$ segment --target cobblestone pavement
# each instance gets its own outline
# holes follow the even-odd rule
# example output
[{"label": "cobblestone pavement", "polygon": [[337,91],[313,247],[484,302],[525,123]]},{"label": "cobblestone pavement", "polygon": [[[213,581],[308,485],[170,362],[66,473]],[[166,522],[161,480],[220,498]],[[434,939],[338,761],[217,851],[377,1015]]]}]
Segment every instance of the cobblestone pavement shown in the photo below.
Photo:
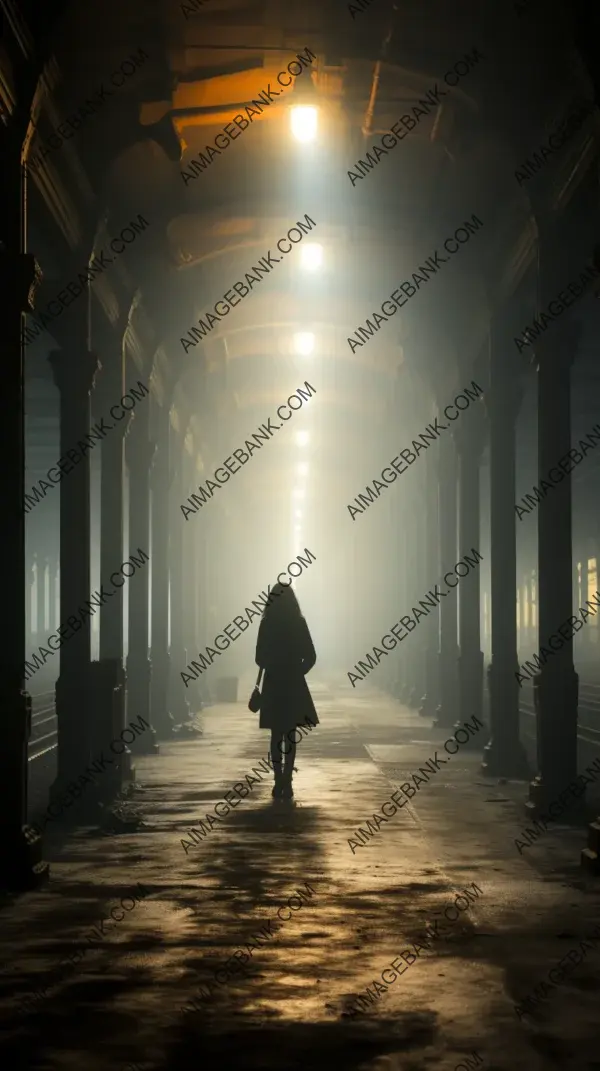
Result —
[{"label": "cobblestone pavement", "polygon": [[[481,750],[462,749],[423,780],[407,803],[401,786],[438,754],[450,733],[431,730],[430,723],[366,684],[354,691],[341,680],[309,680],[322,723],[298,745],[294,802],[273,802],[271,774],[252,774],[267,754],[269,738],[243,703],[214,706],[203,712],[204,737],[161,745],[161,755],[136,760],[139,783],[128,806],[142,816],[142,828],[114,836],[83,828],[53,832],[45,853],[51,864],[51,883],[40,891],[3,902],[0,925],[3,953],[0,999],[4,1065],[65,1071],[118,1071],[131,1063],[143,1071],[186,1068],[294,1069],[339,1067],[345,1071],[453,1071],[478,1052],[482,1070],[527,1071],[557,1067],[578,1071],[600,1068],[597,1052],[600,940],[559,984],[539,989],[551,970],[600,923],[599,884],[578,869],[584,831],[557,826],[521,855],[513,842],[525,825],[525,783],[501,784],[480,774]],[[405,804],[385,822],[373,818],[393,794]],[[537,986],[537,1000],[521,1018],[514,1011]],[[244,781],[249,795],[234,789],[229,812],[217,802]],[[73,960],[57,979],[55,966],[70,955]],[[34,1001],[31,991],[46,986],[47,992]],[[239,692],[250,694],[253,678]]]}]

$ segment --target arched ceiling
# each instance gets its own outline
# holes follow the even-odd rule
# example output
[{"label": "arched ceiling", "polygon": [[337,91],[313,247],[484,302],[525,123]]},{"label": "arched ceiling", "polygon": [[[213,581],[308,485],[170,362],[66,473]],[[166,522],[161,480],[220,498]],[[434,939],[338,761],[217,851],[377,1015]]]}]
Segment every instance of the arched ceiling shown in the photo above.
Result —
[{"label": "arched ceiling", "polygon": [[[134,70],[73,136],[41,163],[31,177],[32,239],[45,247],[46,294],[63,273],[65,256],[90,236],[100,245],[98,224],[106,215],[111,233],[141,212],[153,223],[150,231],[94,290],[92,316],[129,324],[129,348],[155,364],[156,379],[177,378],[178,427],[191,430],[200,475],[219,464],[229,443],[256,429],[306,378],[318,381],[322,428],[332,477],[342,473],[355,424],[376,440],[386,421],[402,419],[402,376],[412,359],[431,366],[431,396],[461,381],[481,351],[493,305],[516,290],[535,264],[536,204],[560,213],[587,178],[596,149],[595,118],[573,140],[535,204],[513,173],[572,99],[590,93],[587,72],[573,46],[568,11],[557,4],[551,17],[537,5],[484,4],[376,0],[364,8],[331,0],[239,3],[234,0],[189,0],[185,2],[112,1],[105,5],[66,5],[50,34],[50,55],[36,100],[30,157],[51,129],[72,114],[133,55]],[[448,234],[475,212],[486,221],[477,256],[466,250],[447,274],[365,346],[351,353],[346,339]],[[300,270],[299,246],[188,355],[180,339],[306,213],[317,222],[313,236],[324,248],[324,271],[310,278]],[[307,48],[316,56],[294,83],[202,169],[191,166],[223,130]],[[438,103],[375,168],[353,184],[347,172],[436,86]],[[309,101],[319,106],[319,129],[315,144],[301,145],[289,133],[289,106]],[[289,460],[284,449],[271,451],[252,488],[255,494],[284,479]],[[316,355],[303,361],[290,352],[293,331],[311,329],[317,337]],[[444,73],[475,49],[481,57],[453,89],[443,81]]]}]

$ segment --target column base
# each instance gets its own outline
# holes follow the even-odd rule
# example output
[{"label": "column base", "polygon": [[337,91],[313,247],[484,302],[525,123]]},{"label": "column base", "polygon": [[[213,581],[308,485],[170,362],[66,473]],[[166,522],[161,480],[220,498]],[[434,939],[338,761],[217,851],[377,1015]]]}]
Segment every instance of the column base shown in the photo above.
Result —
[{"label": "column base", "polygon": [[435,716],[437,708],[438,690],[438,651],[428,646],[425,652],[425,686],[424,693],[421,698],[418,712],[420,716],[433,719]]},{"label": "column base", "polygon": [[409,693],[408,698],[406,702],[408,706],[412,709],[417,709],[420,702],[419,698],[420,690],[417,685],[414,685],[409,688]]},{"label": "column base", "polygon": [[[190,708],[193,713],[198,713],[204,708],[204,699],[206,692],[206,685],[201,674],[198,678],[187,683],[185,692]],[[184,651],[184,665],[189,665],[190,660],[187,647]]]},{"label": "column base", "polygon": [[519,668],[516,655],[509,657],[493,657],[487,667],[486,677],[489,700],[489,711],[491,726],[491,737],[484,750],[484,760],[481,767],[483,773],[488,776],[502,776],[507,778],[528,780],[532,775],[526,752],[519,738],[519,689],[515,674]]},{"label": "column base", "polygon": [[436,713],[436,707],[435,702],[431,693],[426,693],[421,699],[418,712],[421,717],[434,718]]},{"label": "column base", "polygon": [[4,830],[1,834],[0,869],[0,888],[8,892],[25,892],[41,888],[49,880],[50,872],[49,864],[42,860],[43,843],[41,835],[29,825],[24,825],[19,829]]},{"label": "column base", "polygon": [[504,746],[496,744],[492,737],[484,749],[484,757],[481,764],[481,770],[484,775],[491,777],[502,777],[513,780],[528,780],[531,776],[531,768],[524,748],[519,739],[514,744],[508,745],[504,741]]},{"label": "column base", "polygon": [[[50,788],[49,796],[52,803],[58,803],[58,799],[64,794],[69,784],[85,773],[88,766],[93,759],[92,750],[95,739],[94,725],[96,708],[95,695],[91,695],[92,665],[91,661],[85,661],[78,670],[76,676],[66,676],[61,674],[56,681],[55,694],[55,703],[58,731],[58,768],[56,777]],[[91,707],[92,711],[91,724],[81,715]]]},{"label": "column base", "polygon": [[179,679],[174,687],[170,687],[170,695],[169,710],[176,726],[191,720],[191,709],[189,701],[186,696],[182,693],[182,684]]},{"label": "column base", "polygon": [[152,725],[157,735],[158,740],[171,740],[176,736],[175,729],[176,722],[169,699],[169,692],[171,676],[171,654],[160,649],[157,654],[156,650],[152,658],[151,701],[150,709]]},{"label": "column base", "polygon": [[437,659],[438,669],[438,677],[439,701],[436,707],[433,727],[440,730],[452,729],[458,717],[458,681],[457,677],[458,657],[458,649],[456,645],[451,645],[439,650]]},{"label": "column base", "polygon": [[[77,779],[73,778],[70,782],[62,782],[58,777],[50,788],[50,806],[55,805],[58,814],[50,816],[53,826],[73,827],[91,825],[98,825],[102,814],[111,807],[121,792],[125,791],[129,783],[134,782],[136,778],[136,771],[131,762],[132,756],[127,748],[120,756],[112,756],[114,765],[95,775],[96,779],[93,783],[86,782],[81,788],[81,795],[77,798],[72,797],[69,790],[69,784],[77,784]],[[71,801],[67,807],[60,802],[66,799]]]},{"label": "column base", "polygon": [[455,710],[447,704],[442,703],[437,706],[433,723],[433,728],[440,730],[452,729],[456,723],[457,718]]},{"label": "column base", "polygon": [[120,659],[106,658],[92,664],[93,693],[92,698],[95,709],[94,730],[92,749],[93,757],[98,758],[105,754],[112,759],[112,765],[108,767],[98,779],[98,785],[93,796],[105,805],[118,795],[129,775],[131,754],[127,748],[122,754],[112,753],[110,745],[114,741],[120,740],[120,735],[125,724],[125,703],[127,678]]},{"label": "column base", "polygon": [[[476,736],[472,736],[468,733],[468,740],[461,740],[461,751],[484,751],[484,746],[481,739],[486,740],[486,736],[483,724]],[[452,726],[454,733],[458,729],[465,729],[465,723],[456,721]],[[481,710],[478,714],[472,714],[471,719],[465,719],[465,721],[472,721],[472,718],[476,718],[480,723],[484,720],[480,718]]]},{"label": "column base", "polygon": [[[475,650],[466,655],[459,653],[458,666],[459,694],[459,715],[466,719],[466,712],[470,713],[470,721],[475,716],[478,721],[482,721],[483,707],[483,671],[484,659],[482,650]],[[483,750],[481,731],[475,736],[469,736],[468,741],[460,747],[471,751]],[[457,720],[453,727],[455,731],[464,727],[463,723]]]},{"label": "column base", "polygon": [[164,716],[159,720],[154,714],[154,721],[156,726],[155,730],[158,742],[172,740],[177,737],[175,721],[171,712],[167,709]]},{"label": "column base", "polygon": [[[554,802],[558,802],[558,797],[565,792],[565,783],[558,787],[544,781],[541,775],[537,775],[529,784],[529,798],[525,803],[525,813],[534,818],[547,811],[549,806]],[[584,789],[581,795],[576,798],[571,797],[566,808],[557,820],[566,824],[579,825],[584,824],[588,816],[588,811]]]},{"label": "column base", "polygon": [[580,862],[581,867],[589,874],[596,876],[600,874],[600,817],[597,817],[588,827],[588,846],[581,851]]},{"label": "column base", "polygon": [[136,756],[158,755],[160,751],[156,731],[151,724],[151,690],[152,666],[149,658],[138,655],[133,657],[129,657],[127,663],[127,676],[129,687],[127,699],[127,714],[130,724],[133,717],[136,725],[141,718],[150,725],[140,735],[136,735],[134,740],[126,742],[132,754]]},{"label": "column base", "polygon": [[[539,773],[535,781],[546,784],[548,797],[553,799],[552,792],[559,793],[577,779],[578,755],[577,725],[579,686],[579,678],[572,665],[558,667],[555,662],[543,666],[533,679],[533,695],[537,726],[537,752]],[[538,794],[543,790],[538,788],[534,791]]]}]

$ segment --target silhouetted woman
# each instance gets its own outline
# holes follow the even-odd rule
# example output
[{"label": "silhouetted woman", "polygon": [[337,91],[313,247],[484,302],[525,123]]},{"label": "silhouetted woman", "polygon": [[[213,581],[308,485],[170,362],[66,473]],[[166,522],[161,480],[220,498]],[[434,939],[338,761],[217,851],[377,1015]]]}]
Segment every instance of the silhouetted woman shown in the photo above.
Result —
[{"label": "silhouetted woman", "polygon": [[259,727],[271,730],[271,754],[275,777],[272,796],[287,799],[293,798],[292,779],[297,743],[303,735],[297,727],[303,725],[316,726],[319,721],[305,678],[316,662],[316,654],[307,624],[291,586],[277,582],[273,587],[269,601],[264,610],[257,637],[256,664],[264,670],[261,698]]}]

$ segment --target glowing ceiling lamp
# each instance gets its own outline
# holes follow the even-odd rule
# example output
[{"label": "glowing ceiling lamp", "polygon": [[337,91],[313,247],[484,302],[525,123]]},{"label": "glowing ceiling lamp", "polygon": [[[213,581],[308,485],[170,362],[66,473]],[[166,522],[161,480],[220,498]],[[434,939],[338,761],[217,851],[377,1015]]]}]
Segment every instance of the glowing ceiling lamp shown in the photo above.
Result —
[{"label": "glowing ceiling lamp", "polygon": [[318,111],[316,107],[305,105],[295,105],[290,110],[290,121],[291,133],[296,140],[302,143],[307,143],[315,140],[317,132],[318,118]]}]

